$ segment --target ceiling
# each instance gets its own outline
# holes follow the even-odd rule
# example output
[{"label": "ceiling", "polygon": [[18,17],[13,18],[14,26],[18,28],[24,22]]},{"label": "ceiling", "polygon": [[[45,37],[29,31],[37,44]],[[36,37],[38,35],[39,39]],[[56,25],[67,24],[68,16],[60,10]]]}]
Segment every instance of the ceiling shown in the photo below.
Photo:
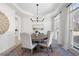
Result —
[{"label": "ceiling", "polygon": [[[39,3],[38,10],[38,14],[41,15],[48,14],[50,12],[55,10],[56,8],[56,4],[44,3],[46,4],[41,3],[40,5]],[[26,11],[33,14],[34,15],[36,15],[37,9],[37,8],[36,4],[32,3],[29,3],[25,4],[27,3],[24,3],[20,4],[16,4],[25,11]]]},{"label": "ceiling", "polygon": [[[60,7],[63,6],[64,3],[39,3],[39,6],[38,6],[38,16],[45,16],[45,15],[48,15],[48,14],[53,13],[54,14],[55,13],[55,10],[57,12],[56,10],[59,9]],[[37,15],[36,12],[37,12],[37,6],[36,6],[36,3],[13,3],[11,6],[11,7],[13,6],[13,7],[17,7],[15,9],[17,9],[19,11],[27,15],[29,15],[29,16],[36,16]],[[9,6],[10,6],[10,5]]]}]

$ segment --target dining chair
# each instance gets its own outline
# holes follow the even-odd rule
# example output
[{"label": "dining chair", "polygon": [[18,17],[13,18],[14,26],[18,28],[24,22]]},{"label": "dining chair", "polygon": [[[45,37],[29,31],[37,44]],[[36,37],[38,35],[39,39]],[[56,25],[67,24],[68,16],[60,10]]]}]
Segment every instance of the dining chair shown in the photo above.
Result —
[{"label": "dining chair", "polygon": [[50,33],[50,31],[47,31],[47,37],[49,37]]},{"label": "dining chair", "polygon": [[[49,49],[53,50],[52,49],[52,47],[51,46],[53,38],[54,32],[49,31],[47,37],[48,35],[48,39],[44,41],[41,43],[39,43],[39,45],[47,48],[47,49],[49,53]],[[48,54],[48,55],[49,55],[50,54]]]},{"label": "dining chair", "polygon": [[21,33],[21,40],[22,48],[26,48],[31,50],[31,56],[33,52],[33,49],[38,45],[36,43],[32,43],[31,35],[27,33]]}]

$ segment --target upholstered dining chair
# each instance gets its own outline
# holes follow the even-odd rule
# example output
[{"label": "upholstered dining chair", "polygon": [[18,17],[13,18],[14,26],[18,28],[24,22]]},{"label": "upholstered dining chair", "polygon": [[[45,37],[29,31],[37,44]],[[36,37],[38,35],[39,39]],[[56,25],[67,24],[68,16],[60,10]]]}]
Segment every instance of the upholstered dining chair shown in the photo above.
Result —
[{"label": "upholstered dining chair", "polygon": [[26,48],[31,50],[31,56],[33,52],[33,49],[38,45],[36,43],[32,43],[31,35],[27,33],[21,33],[21,40],[22,48]]},{"label": "upholstered dining chair", "polygon": [[49,52],[50,47],[52,51],[52,47],[51,46],[53,38],[54,32],[49,31],[47,37],[48,35],[48,39],[39,44],[41,46],[46,47]]}]

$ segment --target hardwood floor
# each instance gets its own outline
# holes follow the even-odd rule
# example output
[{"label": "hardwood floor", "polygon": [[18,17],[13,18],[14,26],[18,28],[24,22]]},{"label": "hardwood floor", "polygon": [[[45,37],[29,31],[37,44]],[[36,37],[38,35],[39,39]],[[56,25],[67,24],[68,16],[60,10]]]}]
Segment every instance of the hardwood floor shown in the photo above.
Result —
[{"label": "hardwood floor", "polygon": [[[38,49],[34,49],[34,51],[32,55],[30,55],[30,50],[26,49],[21,49],[21,46],[18,46],[17,48],[6,55],[7,56],[22,56],[20,55],[25,56],[48,56],[48,55],[47,51],[48,53],[47,49],[43,48],[39,49],[41,50],[39,52]],[[61,47],[59,46],[55,46],[57,47],[53,47],[53,51],[51,52],[49,49],[49,56],[73,56],[75,55],[70,52],[65,50]]]}]

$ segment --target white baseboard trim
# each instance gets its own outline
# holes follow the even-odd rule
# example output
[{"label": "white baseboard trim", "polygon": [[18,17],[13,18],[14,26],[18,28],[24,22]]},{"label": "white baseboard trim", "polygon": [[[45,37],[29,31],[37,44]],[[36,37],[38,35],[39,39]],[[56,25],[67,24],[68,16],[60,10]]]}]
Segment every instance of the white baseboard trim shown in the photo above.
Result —
[{"label": "white baseboard trim", "polygon": [[21,44],[19,43],[17,44],[16,44],[2,52],[1,54],[0,52],[0,56],[4,56],[9,53],[9,52],[13,50],[18,46]]},{"label": "white baseboard trim", "polygon": [[74,56],[79,56],[79,51],[78,51],[74,48],[70,48],[69,51],[73,53],[74,54],[76,55]]}]

